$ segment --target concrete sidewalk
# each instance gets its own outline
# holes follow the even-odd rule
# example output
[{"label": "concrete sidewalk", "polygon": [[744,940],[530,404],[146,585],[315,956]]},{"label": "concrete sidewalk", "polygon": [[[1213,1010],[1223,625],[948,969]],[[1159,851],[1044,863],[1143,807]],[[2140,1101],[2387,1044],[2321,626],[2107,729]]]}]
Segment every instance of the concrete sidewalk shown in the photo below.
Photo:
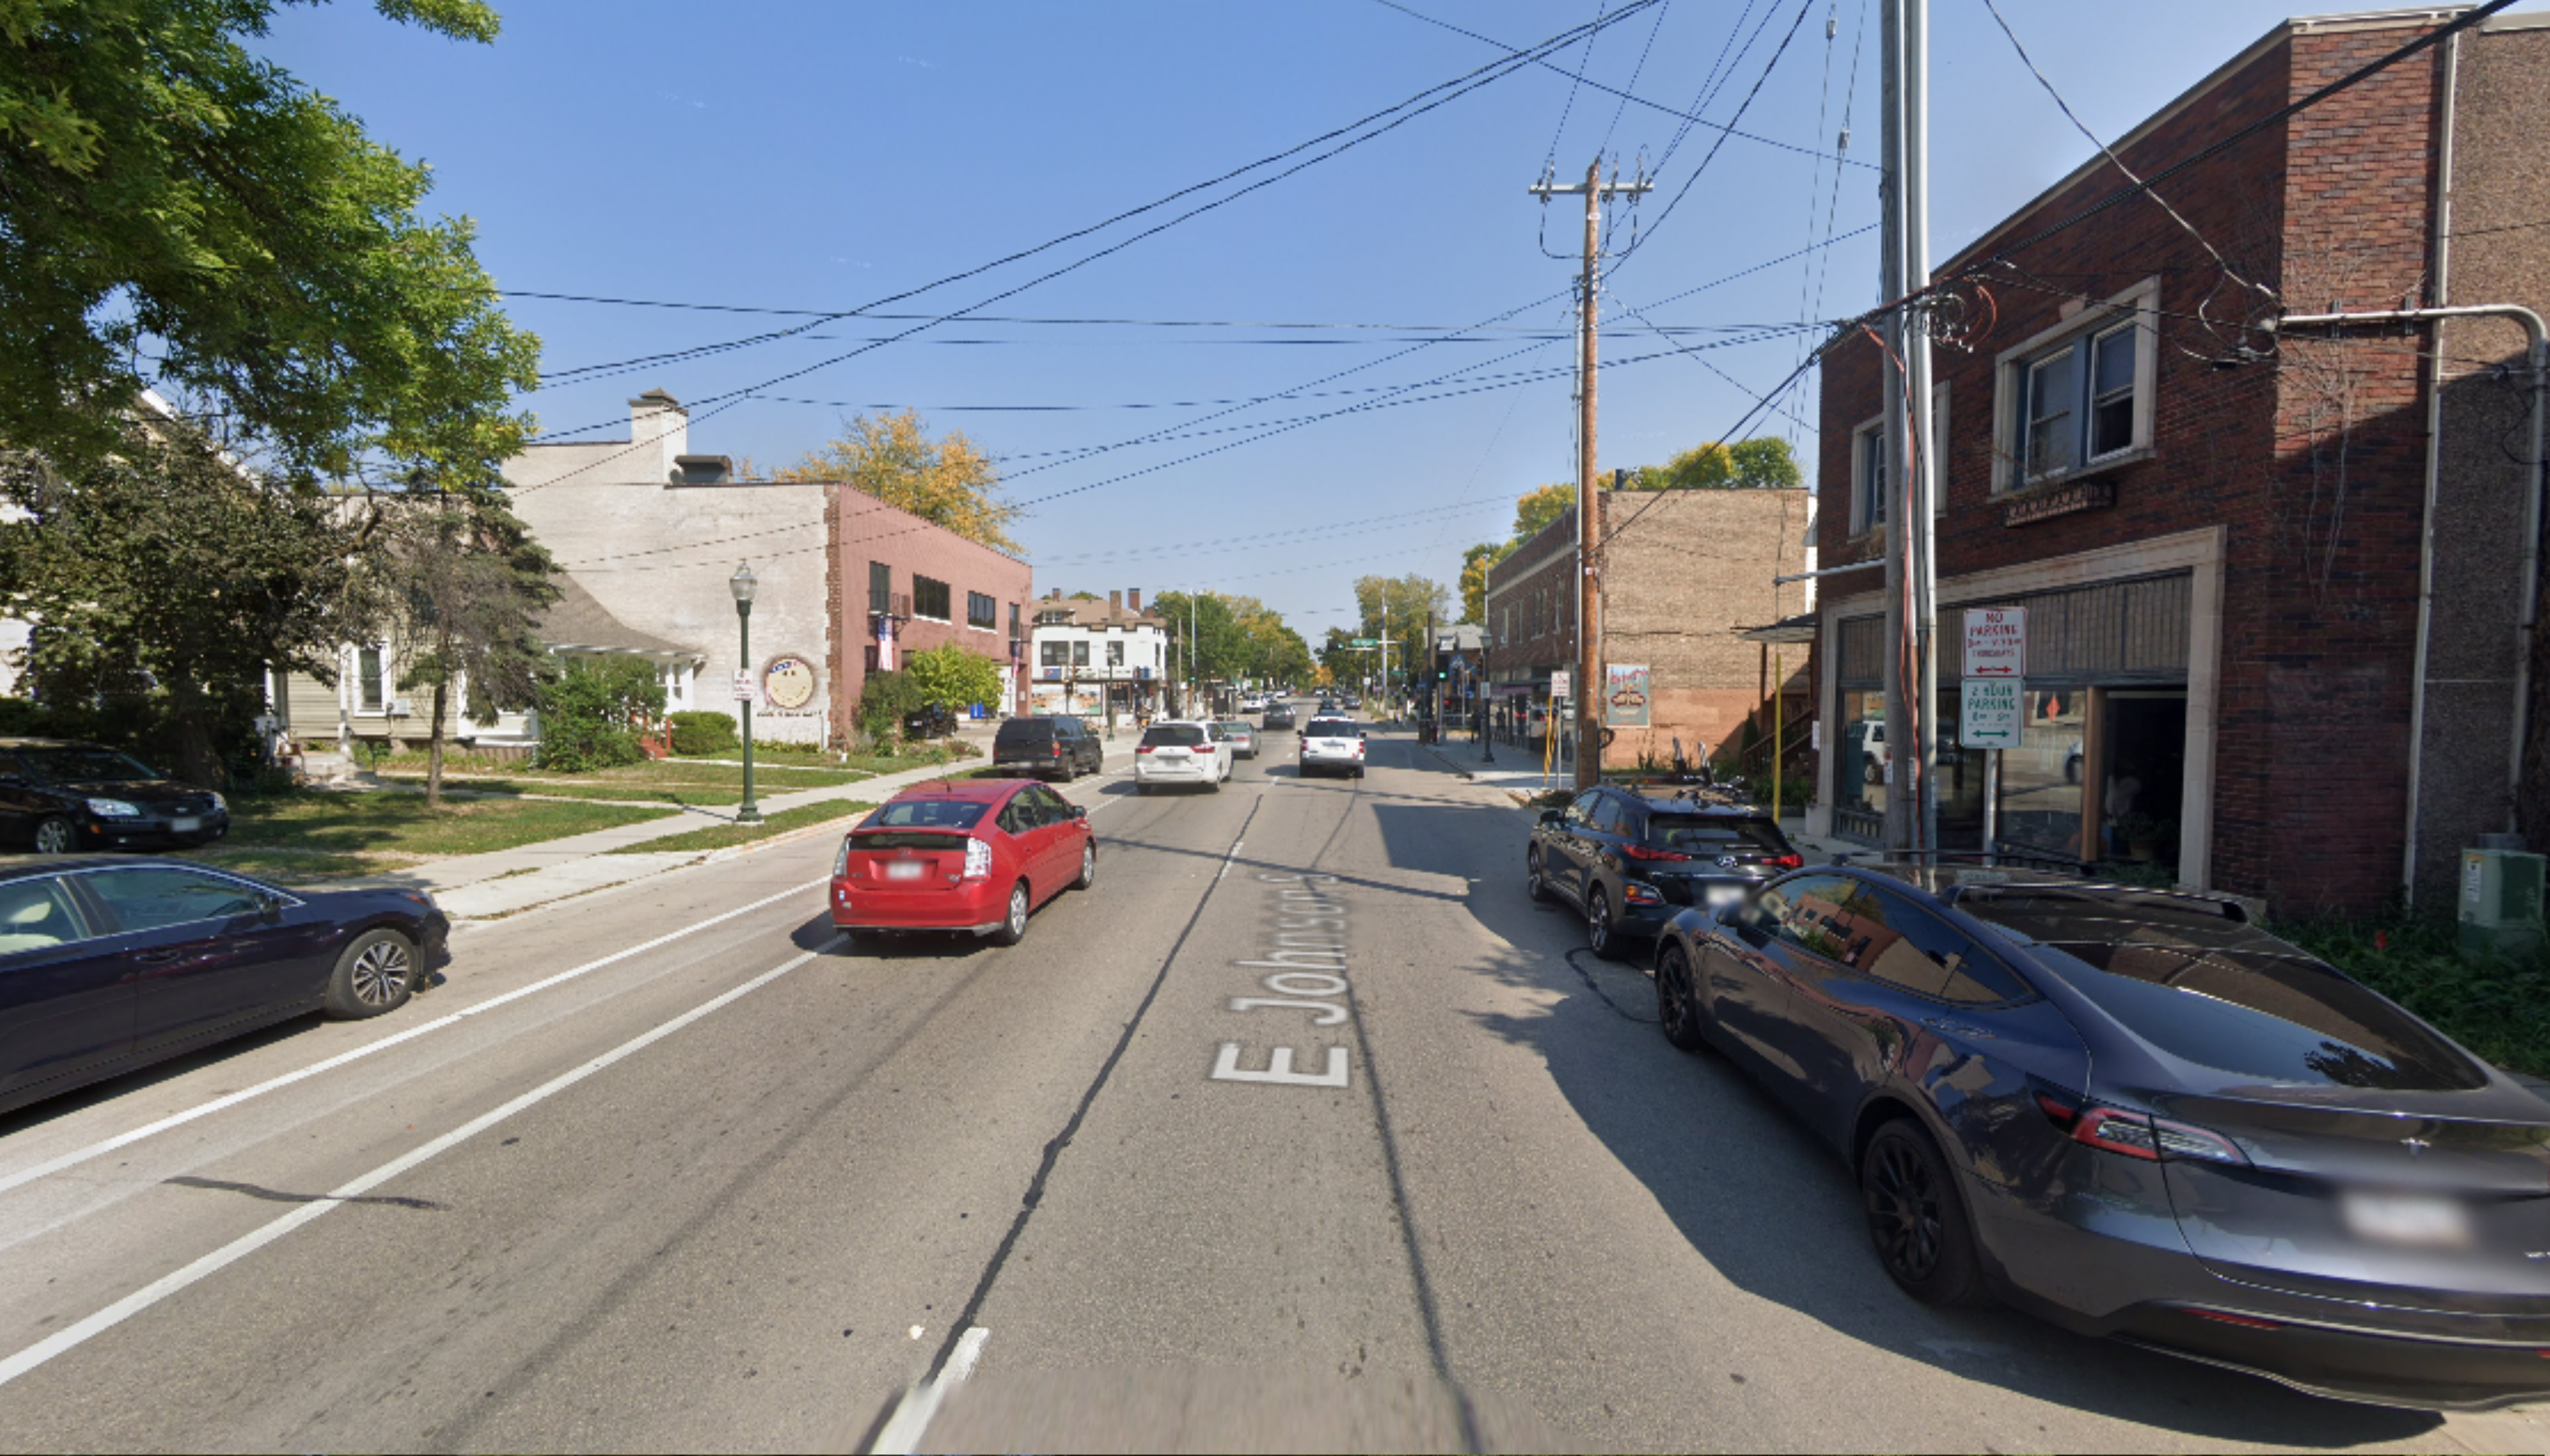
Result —
[{"label": "concrete sidewalk", "polygon": [[[315,884],[311,888],[393,887],[431,890],[446,914],[456,921],[493,918],[735,852],[806,836],[842,832],[848,822],[836,819],[731,849],[623,853],[612,852],[734,821],[732,812],[692,808],[658,818],[480,854],[456,856],[379,875]],[[987,758],[968,758],[882,775],[853,783],[759,796],[757,806],[766,817],[803,806],[834,801],[880,802],[913,785],[986,766]],[[1123,732],[1106,754],[1105,769],[1119,768],[1131,762],[1136,736]]]},{"label": "concrete sidewalk", "polygon": [[[1528,751],[1500,743],[1494,764],[1483,761],[1476,743],[1465,737],[1431,744],[1418,744],[1420,751],[1429,754],[1444,767],[1481,784],[1533,794],[1545,788],[1565,790],[1572,786],[1572,765],[1554,765],[1545,778],[1537,758],[1529,758],[1527,767],[1517,764],[1517,754]],[[1835,838],[1808,835],[1803,815],[1783,815],[1779,822],[1783,833],[1810,863],[1825,863],[1844,852],[1865,851],[1867,846]]]}]

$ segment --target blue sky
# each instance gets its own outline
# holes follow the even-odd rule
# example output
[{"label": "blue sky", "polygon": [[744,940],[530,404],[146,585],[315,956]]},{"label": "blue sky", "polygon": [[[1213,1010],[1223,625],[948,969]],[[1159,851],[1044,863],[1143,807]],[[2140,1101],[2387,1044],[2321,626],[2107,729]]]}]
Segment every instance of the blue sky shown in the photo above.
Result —
[{"label": "blue sky", "polygon": [[[1827,151],[1848,115],[1852,159],[1877,161],[1875,0],[1810,0],[1784,54],[1768,67],[1800,0],[1666,0],[1537,67],[1492,82],[1348,151],[986,310],[1002,319],[1139,322],[954,322],[763,390],[694,421],[691,448],[783,465],[834,434],[845,408],[911,404],[1001,457],[1015,497],[1043,500],[1020,526],[1041,589],[1213,588],[1260,596],[1308,635],[1348,620],[1354,576],[1422,571],[1451,586],[1464,545],[1505,535],[1516,494],[1575,473],[1566,306],[1578,215],[1540,205],[1524,193],[1548,160],[1575,177],[1598,150],[1662,166],[1607,304],[1600,442],[1603,468],[1650,463],[1728,431],[1801,355],[1794,333],[1681,356],[1637,329],[1786,328],[1875,301],[1872,235],[1825,247],[1819,308],[1812,262],[1799,259],[1690,292],[1818,243],[1877,220],[1876,172],[1696,127],[1570,80],[1573,72],[1664,105],[1803,149]],[[264,49],[439,178],[431,207],[477,220],[481,260],[507,290],[781,309],[848,310],[1037,243],[1302,142],[1498,59],[1499,51],[1372,0],[1288,0],[1279,4],[797,3],[505,5],[505,34],[490,48],[458,45],[393,26],[355,3],[286,11]],[[527,400],[547,431],[625,421],[627,397],[657,386],[689,402],[734,394],[910,325],[840,319],[787,340],[590,377],[565,373],[805,324],[786,317],[513,299],[514,317],[543,340],[543,373],[567,376]],[[1941,258],[2089,155],[1976,0],[1934,0],[1933,253]],[[2294,11],[2258,0],[2000,0],[2022,42],[2092,129],[2114,137]],[[1520,49],[1624,3],[1407,0],[1409,7]],[[922,315],[962,309],[1130,234],[1129,226],[888,307]],[[1447,375],[1431,399],[1257,434]],[[1462,328],[1497,318],[1496,329],[1457,342],[1390,326]],[[1812,434],[1775,416],[1766,424],[1812,455]],[[1230,403],[1307,389],[1324,393],[1232,410]],[[1129,445],[1139,436],[1225,432]]]}]

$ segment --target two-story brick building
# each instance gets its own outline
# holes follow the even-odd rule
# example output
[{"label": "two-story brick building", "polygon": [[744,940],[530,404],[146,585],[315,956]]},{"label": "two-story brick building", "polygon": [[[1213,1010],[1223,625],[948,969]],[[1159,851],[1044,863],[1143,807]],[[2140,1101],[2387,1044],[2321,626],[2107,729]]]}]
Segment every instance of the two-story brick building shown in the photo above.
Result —
[{"label": "two-story brick building", "polygon": [[[2550,305],[2550,150],[2536,113],[2550,86],[2550,16],[2500,16],[2200,161],[2160,189],[2187,225],[2143,197],[2049,233],[2127,183],[2104,156],[2088,162],[1937,268],[1957,318],[1915,446],[1936,445],[1941,840],[1977,845],[1985,819],[1983,756],[1955,747],[1958,623],[1968,606],[2028,608],[2022,746],[2003,751],[1996,814],[2001,844],[2092,858],[2150,853],[2186,884],[2268,897],[2284,910],[2376,909],[2406,887],[2420,903],[2447,904],[2457,849],[2507,825],[2527,500],[2539,484],[2523,461],[2530,393],[2522,330],[2505,320],[2280,330],[2279,316],[2487,303]],[[1879,563],[1902,498],[1886,481],[1879,419],[1890,372],[1873,340],[1853,331],[1823,353],[1820,546],[1826,574],[1816,649],[1821,738],[1814,828],[1874,840],[1903,747],[1882,740],[1886,610]],[[2460,13],[2420,10],[2301,19],[2280,25],[2113,145],[2138,176],[2152,176]],[[2524,828],[2540,836],[2547,807],[2526,797]]]},{"label": "two-story brick building", "polygon": [[[1600,536],[1604,655],[1608,667],[1646,667],[1646,725],[1617,727],[1602,758],[1607,767],[1672,759],[1676,741],[1694,758],[1731,738],[1774,689],[1764,676],[1762,652],[1739,632],[1801,607],[1804,589],[1768,580],[1804,569],[1812,495],[1801,489],[1684,489],[1659,491],[1598,491],[1595,502]],[[1571,511],[1490,567],[1485,598],[1489,643],[1486,679],[1510,723],[1529,727],[1531,709],[1548,710],[1552,672],[1572,672],[1577,662],[1577,520]],[[1784,673],[1802,691],[1807,664],[1791,657]]]}]

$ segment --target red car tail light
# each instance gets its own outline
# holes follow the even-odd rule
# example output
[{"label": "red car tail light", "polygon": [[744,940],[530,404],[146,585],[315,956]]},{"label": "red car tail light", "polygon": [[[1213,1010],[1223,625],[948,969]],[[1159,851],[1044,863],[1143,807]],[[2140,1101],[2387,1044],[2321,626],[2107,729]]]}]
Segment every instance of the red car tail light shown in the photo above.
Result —
[{"label": "red car tail light", "polygon": [[1780,870],[1788,870],[1802,868],[1805,862],[1802,854],[1793,852],[1771,857],[1766,863],[1772,868]]},{"label": "red car tail light", "polygon": [[1145,743],[1136,746],[1136,750],[1137,754],[1147,754],[1153,752],[1153,745]]},{"label": "red car tail light", "polygon": [[989,842],[981,838],[969,838],[966,843],[965,859],[961,878],[968,880],[989,878],[992,868],[992,850]]},{"label": "red car tail light", "polygon": [[1695,856],[1675,850],[1653,848],[1637,844],[1622,845],[1622,851],[1628,858],[1644,861],[1689,861]]}]

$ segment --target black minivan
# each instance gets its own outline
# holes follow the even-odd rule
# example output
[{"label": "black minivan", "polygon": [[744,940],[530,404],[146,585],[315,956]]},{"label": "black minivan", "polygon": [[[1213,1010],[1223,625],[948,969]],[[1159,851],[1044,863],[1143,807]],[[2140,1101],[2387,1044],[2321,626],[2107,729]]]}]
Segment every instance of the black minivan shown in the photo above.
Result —
[{"label": "black minivan", "polygon": [[1103,769],[1104,746],[1079,718],[1066,715],[1012,718],[1002,723],[995,735],[993,767],[1063,780]]}]

